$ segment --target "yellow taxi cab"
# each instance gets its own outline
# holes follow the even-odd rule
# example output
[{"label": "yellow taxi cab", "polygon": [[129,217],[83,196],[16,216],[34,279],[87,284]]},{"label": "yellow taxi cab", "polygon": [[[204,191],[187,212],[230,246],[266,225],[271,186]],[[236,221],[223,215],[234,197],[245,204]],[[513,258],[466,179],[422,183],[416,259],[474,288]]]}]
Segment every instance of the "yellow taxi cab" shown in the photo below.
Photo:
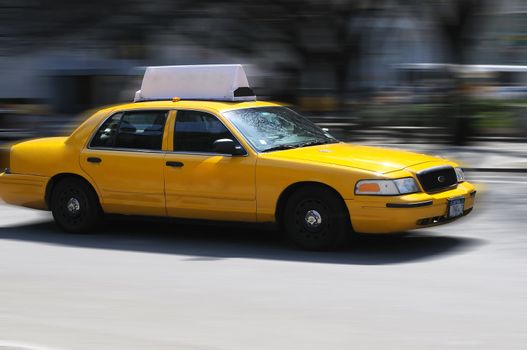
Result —
[{"label": "yellow taxi cab", "polygon": [[350,232],[369,233],[392,233],[447,223],[468,214],[472,210],[476,192],[456,163],[433,156],[383,148],[361,146],[340,142],[308,120],[286,107],[275,103],[256,101],[241,65],[148,67],[134,102],[101,109],[90,117],[68,137],[43,138],[19,143],[10,148],[7,164],[0,172],[0,198],[10,204],[51,211],[58,226],[66,231],[81,233],[93,231],[100,223],[105,214],[118,214],[279,224],[292,241],[307,249],[331,248],[341,244]]}]

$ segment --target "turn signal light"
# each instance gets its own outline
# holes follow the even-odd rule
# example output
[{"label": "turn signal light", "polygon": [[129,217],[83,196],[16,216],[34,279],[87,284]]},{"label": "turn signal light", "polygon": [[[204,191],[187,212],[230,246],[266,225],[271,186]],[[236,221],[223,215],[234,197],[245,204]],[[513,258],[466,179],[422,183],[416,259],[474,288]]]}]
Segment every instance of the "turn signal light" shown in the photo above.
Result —
[{"label": "turn signal light", "polygon": [[361,183],[357,188],[358,192],[379,192],[380,190],[380,186],[376,183]]}]

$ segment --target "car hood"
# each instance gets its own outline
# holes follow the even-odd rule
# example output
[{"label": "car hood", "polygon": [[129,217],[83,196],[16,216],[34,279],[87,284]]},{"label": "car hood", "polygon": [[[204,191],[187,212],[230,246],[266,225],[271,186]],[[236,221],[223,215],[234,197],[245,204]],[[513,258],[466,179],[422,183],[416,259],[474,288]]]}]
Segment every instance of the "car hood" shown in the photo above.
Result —
[{"label": "car hood", "polygon": [[386,173],[403,169],[412,166],[428,162],[437,162],[439,159],[433,156],[400,150],[367,146],[361,146],[345,143],[338,143],[324,145],[299,148],[263,153],[266,158],[305,161],[344,166],[379,173]]}]

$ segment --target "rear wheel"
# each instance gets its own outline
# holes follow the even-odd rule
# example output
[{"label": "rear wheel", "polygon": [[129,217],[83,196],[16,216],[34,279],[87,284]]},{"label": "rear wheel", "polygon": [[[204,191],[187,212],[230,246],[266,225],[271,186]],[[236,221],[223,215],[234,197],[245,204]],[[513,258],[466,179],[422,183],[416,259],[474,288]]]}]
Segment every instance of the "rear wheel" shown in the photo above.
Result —
[{"label": "rear wheel", "polygon": [[59,227],[65,231],[75,233],[87,233],[92,231],[102,222],[103,213],[97,196],[94,190],[84,180],[73,178],[66,178],[57,183],[52,191],[50,203],[52,213],[56,223]]},{"label": "rear wheel", "polygon": [[332,249],[344,244],[351,230],[350,222],[346,207],[342,200],[338,195],[327,189],[314,187],[300,189],[293,193],[287,202],[283,219],[285,228],[289,239],[294,243],[305,249],[316,250]]}]

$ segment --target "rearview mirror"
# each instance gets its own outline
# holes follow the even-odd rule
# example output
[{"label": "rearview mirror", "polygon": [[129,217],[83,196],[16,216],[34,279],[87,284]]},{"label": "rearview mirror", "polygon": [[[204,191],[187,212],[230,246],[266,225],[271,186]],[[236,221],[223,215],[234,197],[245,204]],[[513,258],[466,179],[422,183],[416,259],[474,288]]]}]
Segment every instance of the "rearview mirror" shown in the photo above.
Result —
[{"label": "rearview mirror", "polygon": [[226,139],[219,139],[213,142],[213,149],[215,153],[234,155],[241,155],[246,154],[241,146],[237,146],[233,140],[225,138]]}]

